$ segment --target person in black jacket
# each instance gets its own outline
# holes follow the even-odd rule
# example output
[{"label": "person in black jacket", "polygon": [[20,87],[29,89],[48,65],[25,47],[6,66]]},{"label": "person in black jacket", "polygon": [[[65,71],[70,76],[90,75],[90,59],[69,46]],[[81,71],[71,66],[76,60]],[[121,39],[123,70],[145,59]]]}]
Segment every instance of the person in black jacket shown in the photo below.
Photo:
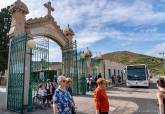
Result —
[{"label": "person in black jacket", "polygon": [[98,79],[101,78],[102,78],[101,72],[100,74],[99,72]]}]

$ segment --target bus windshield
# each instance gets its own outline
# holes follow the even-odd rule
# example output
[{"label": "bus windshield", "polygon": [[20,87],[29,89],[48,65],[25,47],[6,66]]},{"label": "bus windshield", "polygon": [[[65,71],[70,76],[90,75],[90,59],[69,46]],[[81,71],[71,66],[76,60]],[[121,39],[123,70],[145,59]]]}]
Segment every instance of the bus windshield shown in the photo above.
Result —
[{"label": "bus windshield", "polygon": [[145,68],[127,68],[127,79],[130,80],[146,80],[146,73]]}]

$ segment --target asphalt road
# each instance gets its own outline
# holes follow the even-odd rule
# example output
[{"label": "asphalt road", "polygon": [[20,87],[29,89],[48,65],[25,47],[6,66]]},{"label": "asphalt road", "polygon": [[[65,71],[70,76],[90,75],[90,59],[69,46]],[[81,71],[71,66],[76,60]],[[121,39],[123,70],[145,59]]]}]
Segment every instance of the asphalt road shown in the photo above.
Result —
[{"label": "asphalt road", "polygon": [[111,104],[117,109],[112,113],[115,114],[158,114],[158,107],[156,97],[156,92],[157,90],[155,82],[156,81],[154,78],[151,82],[150,87],[148,88],[137,87],[133,87],[129,88],[123,85],[119,87],[114,87],[108,91],[108,96],[109,94],[111,101],[112,99],[112,103]]}]

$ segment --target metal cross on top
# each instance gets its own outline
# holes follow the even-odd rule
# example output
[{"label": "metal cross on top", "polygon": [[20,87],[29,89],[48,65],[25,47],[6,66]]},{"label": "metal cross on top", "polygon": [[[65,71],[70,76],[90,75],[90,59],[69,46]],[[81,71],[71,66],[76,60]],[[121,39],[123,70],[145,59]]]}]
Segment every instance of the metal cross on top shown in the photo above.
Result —
[{"label": "metal cross on top", "polygon": [[49,2],[44,4],[44,5],[48,10],[48,14],[46,15],[51,16],[51,12],[55,11],[54,10],[54,8],[52,6],[50,0]]}]

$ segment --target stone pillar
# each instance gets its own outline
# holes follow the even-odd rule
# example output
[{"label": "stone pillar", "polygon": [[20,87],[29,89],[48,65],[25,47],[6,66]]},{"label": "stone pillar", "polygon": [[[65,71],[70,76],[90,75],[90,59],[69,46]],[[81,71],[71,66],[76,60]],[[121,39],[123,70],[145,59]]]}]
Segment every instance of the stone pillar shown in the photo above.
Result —
[{"label": "stone pillar", "polygon": [[24,88],[24,105],[27,105],[28,104],[28,100],[29,86],[30,72],[30,49],[27,44],[26,54],[26,58],[25,67],[25,75]]},{"label": "stone pillar", "polygon": [[87,76],[90,75],[92,75],[92,70],[91,66],[92,68],[91,63],[92,52],[87,48],[84,52],[85,57],[87,65]]},{"label": "stone pillar", "polygon": [[29,12],[27,6],[22,2],[20,1],[22,0],[17,0],[16,2],[11,5],[10,11],[12,15],[11,27],[10,28],[9,35],[12,36],[16,36],[21,33],[24,32],[25,32],[25,28],[26,16]]},{"label": "stone pillar", "polygon": [[87,69],[87,76],[92,75],[91,60],[91,57],[89,55],[87,58],[86,56]]},{"label": "stone pillar", "polygon": [[97,58],[99,61],[99,74],[100,72],[103,78],[105,75],[105,65],[103,57],[100,53],[97,57]]},{"label": "stone pillar", "polygon": [[[20,34],[25,32],[25,28],[26,16],[29,12],[28,8],[27,7],[21,0],[18,0],[12,4],[10,8],[10,11],[12,15],[11,28],[10,26],[9,36],[18,36]],[[25,69],[25,75],[24,90],[24,103],[26,106],[28,99],[28,94],[29,80],[29,76],[30,60],[29,62],[30,58],[30,55],[28,54],[29,52],[27,48],[26,60]]]},{"label": "stone pillar", "polygon": [[[73,49],[75,48],[73,47],[77,44],[73,44],[73,38],[74,34],[73,30],[69,27],[69,24],[68,27],[63,30],[63,32],[65,36],[68,41],[68,46],[64,48],[66,48],[65,51],[67,51],[63,53],[66,55],[63,55],[67,58],[66,59],[65,63],[66,62],[64,65],[63,73],[66,73],[67,72],[67,75],[72,75],[70,74],[72,69],[71,70],[73,59],[73,54],[74,56],[73,51],[77,51]],[[66,72],[64,72],[65,70]]]}]

